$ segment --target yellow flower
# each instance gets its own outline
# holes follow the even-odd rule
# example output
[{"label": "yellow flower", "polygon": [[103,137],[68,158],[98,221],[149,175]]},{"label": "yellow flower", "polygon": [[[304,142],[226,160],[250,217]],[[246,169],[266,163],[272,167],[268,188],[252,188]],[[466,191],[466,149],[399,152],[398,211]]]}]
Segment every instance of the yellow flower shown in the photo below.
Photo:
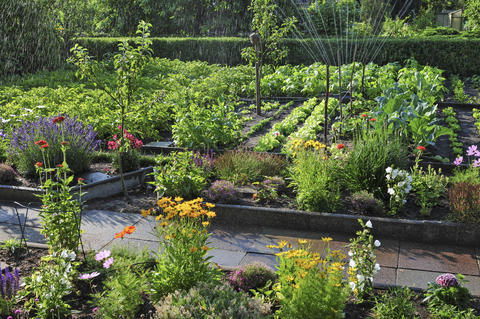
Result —
[{"label": "yellow flower", "polygon": [[208,251],[209,249],[209,247],[207,246],[203,246],[200,248],[204,251]]},{"label": "yellow flower", "polygon": [[333,240],[333,238],[329,237],[323,237],[320,239],[324,242],[329,242]]},{"label": "yellow flower", "polygon": [[289,244],[288,242],[283,240],[284,241],[280,241],[278,244],[277,248],[283,248]]},{"label": "yellow flower", "polygon": [[171,237],[173,236],[167,235],[165,236],[165,240],[169,240],[173,238]]},{"label": "yellow flower", "polygon": [[203,221],[205,222],[202,222],[202,225],[206,227],[211,223],[207,221]]},{"label": "yellow flower", "polygon": [[307,244],[308,242],[308,241],[304,239],[300,239],[299,238],[298,243],[304,245],[302,244]]},{"label": "yellow flower", "polygon": [[198,248],[194,247],[192,247],[191,249],[190,247],[190,252],[194,253],[198,251]]},{"label": "yellow flower", "polygon": [[214,204],[210,203],[206,202],[208,203],[205,203],[205,206],[209,208],[213,208],[216,206]]},{"label": "yellow flower", "polygon": [[163,222],[161,223],[160,224],[161,227],[166,227],[168,224],[168,222]]}]

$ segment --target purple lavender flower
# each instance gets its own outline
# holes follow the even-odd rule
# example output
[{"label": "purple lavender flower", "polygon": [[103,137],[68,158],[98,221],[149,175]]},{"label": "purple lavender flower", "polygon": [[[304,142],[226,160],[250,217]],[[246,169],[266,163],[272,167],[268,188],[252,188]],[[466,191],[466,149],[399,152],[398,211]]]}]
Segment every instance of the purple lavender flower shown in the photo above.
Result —
[{"label": "purple lavender flower", "polygon": [[0,129],[0,138],[3,139],[7,137],[7,136],[2,129],[1,131]]},{"label": "purple lavender flower", "polygon": [[95,255],[95,259],[96,261],[100,261],[105,259],[109,257],[110,257],[111,253],[109,250],[105,250],[100,252]]},{"label": "purple lavender flower", "polygon": [[6,299],[10,299],[14,297],[18,291],[20,287],[20,274],[18,269],[15,269],[12,273],[7,266],[3,271],[0,267],[0,297]]},{"label": "purple lavender flower", "polygon": [[215,154],[213,150],[209,150],[206,154],[202,154],[199,152],[195,152],[193,155],[193,161],[196,166],[201,167],[206,169],[210,169],[213,168],[214,158],[215,160]]},{"label": "purple lavender flower", "polygon": [[478,152],[478,147],[475,145],[471,145],[467,150],[467,155],[470,156],[475,156]]},{"label": "purple lavender flower", "polygon": [[83,172],[89,168],[89,158],[91,153],[99,147],[101,141],[97,139],[97,135],[91,126],[85,125],[76,118],[70,118],[66,117],[60,125],[53,122],[54,117],[44,117],[32,122],[23,122],[18,128],[13,131],[11,138],[11,144],[8,153],[14,158],[23,158],[27,160],[28,167],[23,167],[20,169],[32,174],[35,171],[34,164],[39,161],[43,161],[42,153],[37,145],[35,145],[35,141],[44,140],[48,142],[49,147],[46,151],[51,165],[55,165],[63,161],[63,157],[60,142],[68,142],[67,155],[67,161],[71,169],[76,173]]},{"label": "purple lavender flower", "polygon": [[459,156],[461,157],[457,157],[453,163],[456,166],[458,166],[462,164],[464,159],[463,156]]},{"label": "purple lavender flower", "polygon": [[103,263],[103,267],[106,269],[110,268],[114,261],[114,259],[115,258],[111,257],[109,258]]},{"label": "purple lavender flower", "polygon": [[438,276],[435,281],[437,284],[443,287],[451,287],[458,286],[459,284],[458,280],[455,275],[448,273],[446,273]]},{"label": "purple lavender flower", "polygon": [[93,272],[89,274],[81,274],[78,278],[82,280],[85,280],[92,279],[100,275],[101,274],[97,272]]},{"label": "purple lavender flower", "polygon": [[217,201],[227,201],[233,199],[237,194],[234,184],[229,181],[223,180],[216,180],[218,181],[214,181],[208,190],[206,194],[206,195],[210,200]]}]

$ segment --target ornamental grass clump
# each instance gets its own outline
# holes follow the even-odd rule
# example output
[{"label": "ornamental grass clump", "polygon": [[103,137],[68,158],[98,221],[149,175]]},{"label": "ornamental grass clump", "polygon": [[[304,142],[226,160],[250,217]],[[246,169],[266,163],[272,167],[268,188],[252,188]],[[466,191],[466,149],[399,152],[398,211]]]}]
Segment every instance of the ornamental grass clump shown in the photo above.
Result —
[{"label": "ornamental grass clump", "polygon": [[337,319],[344,318],[344,309],[349,295],[349,291],[343,280],[345,265],[344,261],[345,257],[342,252],[330,249],[328,243],[332,238],[322,238],[326,245],[325,251],[322,255],[312,252],[306,240],[299,240],[299,248],[282,251],[286,247],[292,247],[285,241],[269,247],[282,250],[277,255],[279,264],[277,273],[278,281],[274,284],[273,289],[281,307],[277,313],[280,318],[304,318],[308,319],[325,318]]},{"label": "ornamental grass clump", "polygon": [[222,179],[230,181],[236,184],[245,184],[250,182],[261,181],[264,176],[268,176],[281,175],[287,164],[285,159],[280,156],[264,153],[260,153],[243,150],[235,150],[226,152],[217,158],[214,163],[217,175]]},{"label": "ornamental grass clump", "polygon": [[[73,172],[77,174],[87,171],[89,167],[93,153],[99,146],[100,142],[97,138],[97,135],[91,126],[86,125],[74,118],[58,116],[56,117],[44,117],[32,122],[25,122],[19,127],[13,131],[11,139],[11,144],[8,150],[8,155],[19,171],[24,174],[31,176],[35,174],[34,163],[43,161],[43,156],[47,157],[52,165],[63,163],[62,143],[70,145],[66,154],[66,161]],[[35,142],[45,141],[42,148]]]},{"label": "ornamental grass clump", "polygon": [[153,298],[157,300],[164,296],[177,290],[188,290],[201,282],[214,282],[219,280],[220,276],[219,271],[210,264],[211,257],[207,255],[209,249],[208,244],[209,233],[208,228],[211,219],[217,215],[211,209],[215,206],[210,203],[205,203],[202,198],[186,201],[182,197],[162,198],[157,202],[158,210],[149,210],[149,214],[155,214],[159,223],[158,236],[161,242],[161,249],[157,256],[157,264],[151,275],[151,282]]}]

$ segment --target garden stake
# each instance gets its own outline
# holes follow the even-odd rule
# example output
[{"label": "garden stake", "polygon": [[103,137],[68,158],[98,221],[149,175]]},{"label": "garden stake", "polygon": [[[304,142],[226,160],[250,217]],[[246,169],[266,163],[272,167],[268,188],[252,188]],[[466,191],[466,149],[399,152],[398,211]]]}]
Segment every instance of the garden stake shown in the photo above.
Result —
[{"label": "garden stake", "polygon": [[366,68],[366,64],[363,64],[362,71],[362,85],[361,83],[362,89],[361,87],[362,96],[365,97],[365,76]]},{"label": "garden stake", "polygon": [[262,53],[261,52],[261,39],[259,34],[255,32],[250,35],[250,40],[255,49],[256,54],[257,56],[257,60],[255,63],[255,81],[256,87],[255,85],[256,103],[256,107],[257,115],[261,115],[261,85],[260,81],[261,77],[261,61],[260,57]]},{"label": "garden stake", "polygon": [[330,76],[330,67],[327,63],[326,70],[326,89],[325,106],[324,117],[325,122],[324,127],[324,141],[325,145],[328,145],[328,139],[327,141],[328,135],[327,137],[328,123],[328,108],[329,96]]}]

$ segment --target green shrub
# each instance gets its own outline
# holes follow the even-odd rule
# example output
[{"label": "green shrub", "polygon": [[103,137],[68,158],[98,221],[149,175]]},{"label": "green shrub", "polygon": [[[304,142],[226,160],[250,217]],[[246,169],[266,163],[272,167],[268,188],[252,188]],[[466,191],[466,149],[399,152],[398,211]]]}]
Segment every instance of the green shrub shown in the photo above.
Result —
[{"label": "green shrub", "polygon": [[[470,39],[435,37],[424,38],[417,37],[415,38],[396,38],[384,39],[384,46],[373,62],[380,64],[385,64],[391,62],[403,61],[413,57],[422,64],[435,66],[454,74],[469,75],[480,73],[480,61],[478,57],[480,39]],[[242,63],[241,54],[241,49],[251,45],[247,38],[152,38],[152,46],[155,56],[188,61],[197,60],[223,64],[234,65]],[[305,53],[305,46],[315,47],[315,40],[308,38],[304,39],[290,39],[284,40],[289,52],[286,63],[295,64],[311,64],[315,62],[311,56]],[[117,42],[124,38],[80,38],[76,40],[83,46],[88,48],[91,53],[98,57],[115,51]],[[357,42],[357,55],[368,54],[365,50],[370,50],[367,44],[373,41],[369,38],[360,38],[356,40],[330,38],[321,40],[325,46],[331,47],[333,52],[339,47],[344,48],[348,46],[353,46]],[[454,54],[462,51],[462,55]],[[219,46],[223,50],[218,50]]]},{"label": "green shrub", "polygon": [[243,150],[235,150],[233,151],[228,151],[216,158],[214,163],[217,174],[219,178],[230,181],[236,184],[244,184],[249,182],[260,181],[266,176],[280,175],[286,166],[286,160],[281,156],[264,153],[259,153]]},{"label": "green shrub", "polygon": [[427,28],[420,33],[421,36],[427,36],[425,37],[433,36],[452,35],[457,35],[461,33],[456,29],[449,27],[442,27],[438,26],[440,27],[431,27]]},{"label": "green shrub", "polygon": [[474,309],[463,310],[459,310],[457,306],[446,304],[441,305],[429,307],[429,311],[432,319],[476,319],[480,318],[479,316],[475,315]]},{"label": "green shrub", "polygon": [[253,289],[258,289],[266,287],[268,284],[273,285],[276,279],[275,272],[269,268],[265,264],[259,263],[253,263],[242,267],[230,273],[227,279],[230,285],[236,289],[234,290],[248,292]]},{"label": "green shrub", "polygon": [[212,318],[227,319],[231,318],[242,319],[266,318],[270,311],[270,305],[264,304],[261,300],[249,297],[246,293],[236,291],[226,283],[216,284],[201,283],[187,291],[178,291],[168,295],[161,301],[157,307],[156,319],[170,319],[183,318],[187,319],[200,318]]},{"label": "green shrub", "polygon": [[334,158],[326,159],[323,153],[312,151],[298,153],[290,170],[290,176],[292,180],[292,184],[295,188],[297,192],[297,202],[300,208],[312,211],[321,211],[334,212],[339,205],[341,186],[338,181],[337,177],[337,173],[340,168],[339,164]]},{"label": "green shrub", "polygon": [[167,156],[159,156],[157,159],[157,165],[154,169],[154,182],[151,183],[155,186],[155,191],[160,197],[165,196],[179,196],[188,199],[193,198],[199,194],[207,184],[205,171],[200,167],[195,164],[193,158],[194,156],[192,152],[175,152]]},{"label": "green shrub", "polygon": [[389,136],[383,131],[370,131],[362,134],[355,142],[354,147],[348,156],[342,173],[342,178],[345,185],[350,191],[355,192],[364,190],[375,195],[378,198],[383,198],[387,191],[385,173],[387,167],[392,166],[398,169],[406,168],[408,162],[406,145],[402,143],[400,139],[394,136]]},{"label": "green shrub", "polygon": [[414,294],[410,289],[406,288],[396,288],[390,290],[376,299],[375,305],[373,309],[373,313],[372,317],[375,319],[410,319],[419,318],[416,313],[416,309],[413,302]]},{"label": "green shrub", "polygon": [[366,191],[358,191],[360,192],[353,193],[347,200],[351,206],[355,214],[358,214],[370,216],[379,216],[384,215],[385,211],[383,202],[375,198],[373,194],[369,193]]}]

